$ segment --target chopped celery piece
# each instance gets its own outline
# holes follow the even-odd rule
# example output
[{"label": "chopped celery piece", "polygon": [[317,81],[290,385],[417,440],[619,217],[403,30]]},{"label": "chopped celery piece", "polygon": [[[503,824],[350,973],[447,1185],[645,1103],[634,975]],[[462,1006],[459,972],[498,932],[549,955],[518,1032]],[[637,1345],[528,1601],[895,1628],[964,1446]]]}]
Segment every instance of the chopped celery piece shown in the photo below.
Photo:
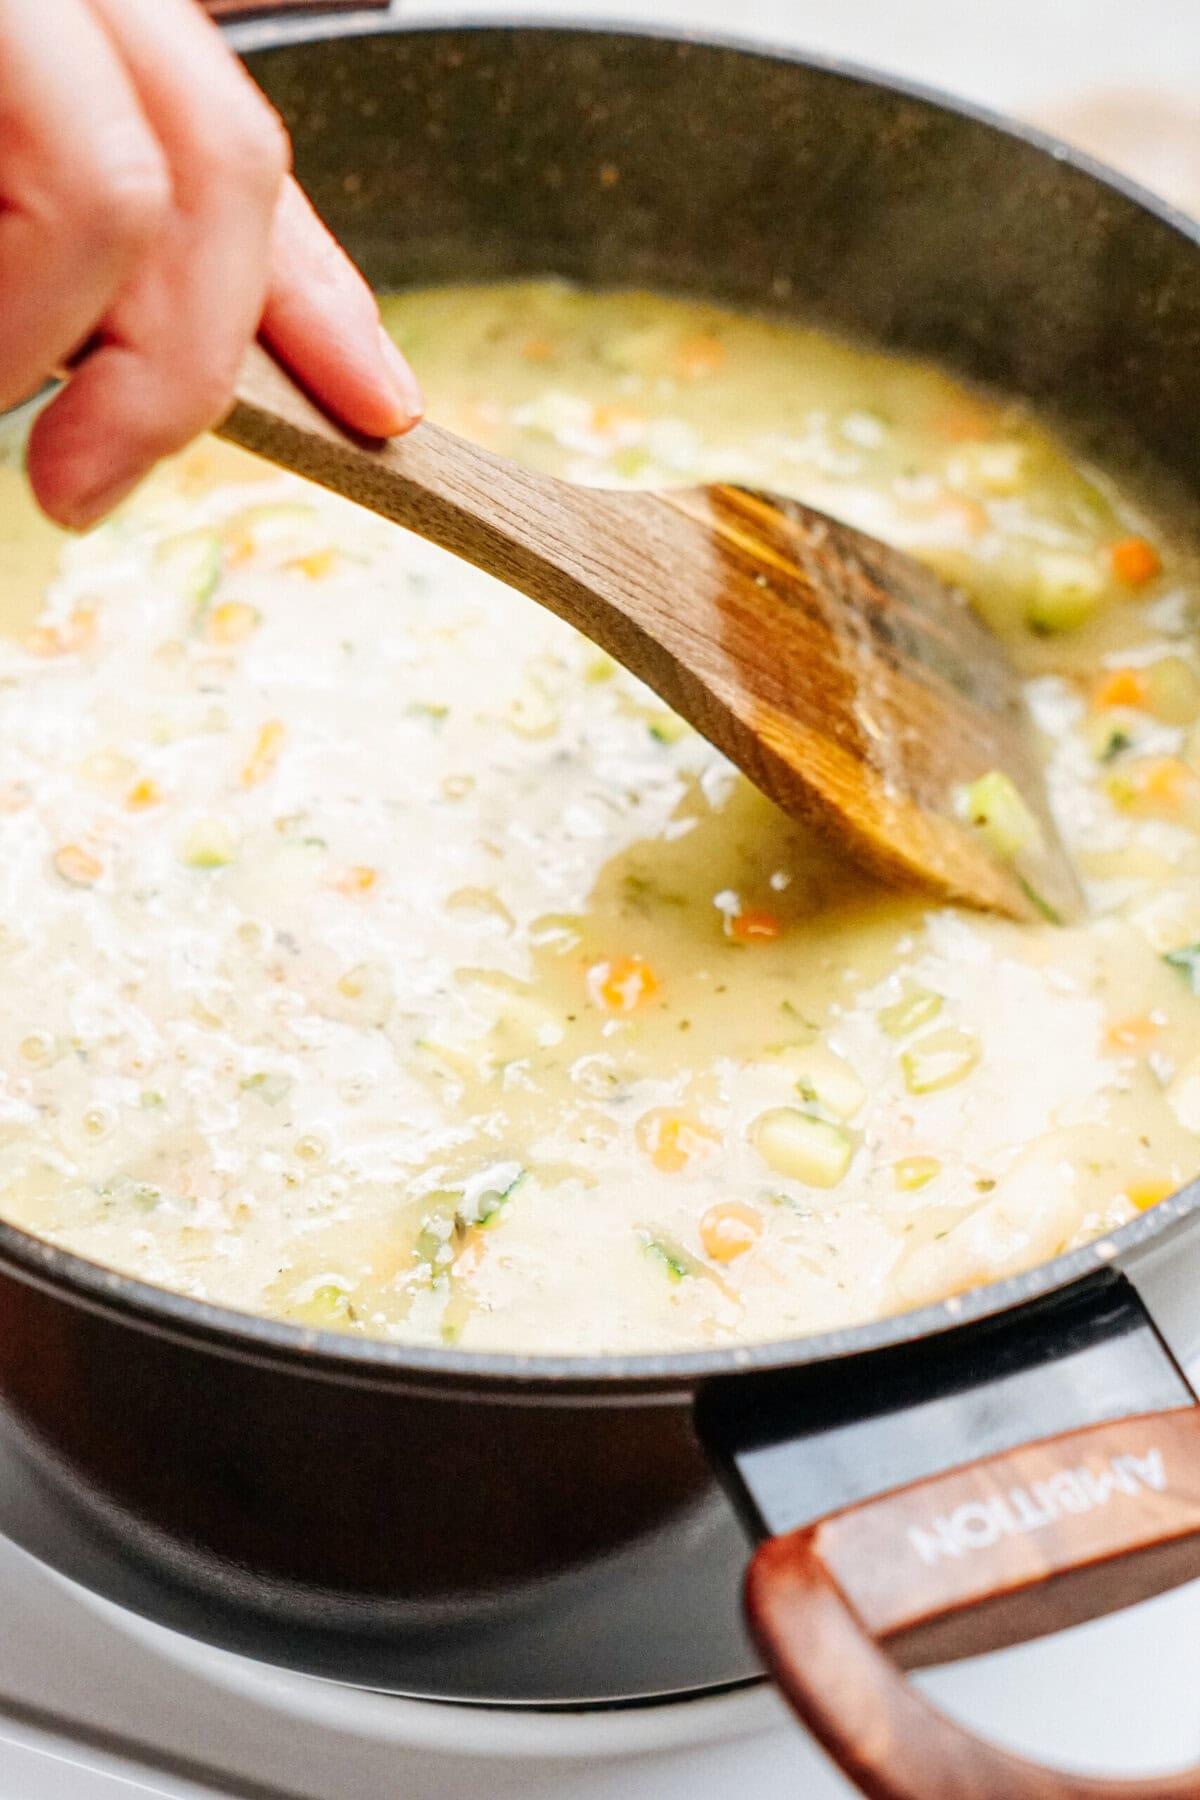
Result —
[{"label": "chopped celery piece", "polygon": [[202,614],[220,582],[223,562],[223,551],[220,537],[210,530],[196,529],[163,540],[155,551],[154,566],[180,597],[190,605],[196,618]]},{"label": "chopped celery piece", "polygon": [[881,1009],[877,1017],[881,1028],[889,1037],[900,1038],[932,1021],[940,1011],[943,1003],[942,996],[931,990],[917,985],[906,985],[898,1000]]},{"label": "chopped celery piece", "polygon": [[920,1095],[940,1091],[964,1080],[979,1064],[982,1047],[974,1036],[956,1027],[945,1027],[917,1041],[900,1059],[906,1087],[911,1094]]},{"label": "chopped celery piece", "polygon": [[1040,915],[1049,923],[1061,927],[1065,922],[1061,913],[1022,875],[1017,879],[1021,890]]},{"label": "chopped celery piece", "polygon": [[663,713],[648,723],[648,729],[651,737],[661,744],[668,746],[673,745],[687,735],[689,728],[683,720],[670,713]]},{"label": "chopped celery piece", "polygon": [[1180,947],[1164,954],[1162,960],[1185,976],[1193,993],[1200,994],[1200,943]]},{"label": "chopped celery piece", "polygon": [[227,866],[236,860],[238,847],[237,842],[231,831],[220,820],[208,818],[196,821],[187,833],[180,848],[180,859],[186,866],[202,869],[209,869]]},{"label": "chopped celery piece", "polygon": [[1040,828],[1037,820],[1010,777],[997,769],[984,774],[961,789],[958,798],[958,812],[978,833],[995,855],[1006,861],[1011,861],[1040,838]]},{"label": "chopped celery piece", "polygon": [[844,1129],[799,1108],[778,1107],[761,1114],[753,1123],[752,1136],[756,1149],[773,1171],[802,1181],[811,1186],[832,1188],[844,1177],[853,1155],[853,1140]]}]

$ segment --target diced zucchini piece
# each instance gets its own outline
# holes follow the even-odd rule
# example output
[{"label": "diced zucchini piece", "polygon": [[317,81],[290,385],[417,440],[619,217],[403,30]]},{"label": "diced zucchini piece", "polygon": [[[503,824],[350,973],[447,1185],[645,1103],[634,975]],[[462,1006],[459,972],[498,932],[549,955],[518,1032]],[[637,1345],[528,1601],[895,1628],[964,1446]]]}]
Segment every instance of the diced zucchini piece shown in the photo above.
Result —
[{"label": "diced zucchini piece", "polygon": [[862,1108],[867,1096],[866,1088],[856,1071],[847,1060],[823,1045],[816,1044],[809,1046],[789,1046],[780,1051],[778,1059],[785,1067],[803,1101],[841,1120],[849,1120]]},{"label": "diced zucchini piece", "polygon": [[964,1080],[977,1066],[981,1057],[981,1044],[973,1035],[956,1027],[948,1026],[917,1040],[900,1058],[906,1087],[911,1094],[920,1095],[940,1091]]},{"label": "diced zucchini piece", "polygon": [[892,1163],[892,1176],[901,1193],[915,1193],[941,1173],[941,1165],[935,1156],[903,1156],[898,1163]]},{"label": "diced zucchini piece", "polygon": [[1038,822],[1011,778],[1001,770],[991,770],[963,787],[957,797],[957,811],[978,833],[995,855],[1010,862],[1023,851],[1039,841],[1041,834]]},{"label": "diced zucchini piece", "polygon": [[778,1107],[761,1114],[754,1122],[751,1133],[755,1147],[771,1169],[779,1174],[800,1180],[811,1186],[831,1188],[839,1183],[848,1170],[854,1149],[852,1137],[841,1127],[794,1107]]},{"label": "diced zucchini piece", "polygon": [[691,1273],[690,1260],[682,1250],[670,1240],[660,1235],[640,1233],[647,1257],[661,1264],[671,1282],[678,1283]]},{"label": "diced zucchini piece", "polygon": [[940,1173],[943,1164],[936,1158],[926,1155],[916,1155],[897,1161],[893,1166],[893,1175],[897,1189],[907,1192],[916,1191],[924,1187]]},{"label": "diced zucchini piece", "polygon": [[688,734],[689,728],[686,722],[673,713],[665,712],[658,715],[649,722],[648,729],[651,737],[661,744],[668,746],[672,745]]},{"label": "diced zucchini piece", "polygon": [[328,1283],[315,1290],[304,1309],[305,1318],[313,1324],[325,1324],[335,1326],[353,1318],[353,1310],[348,1292],[336,1284]]},{"label": "diced zucchini piece", "polygon": [[1048,552],[1037,557],[1034,587],[1026,605],[1025,615],[1027,624],[1036,632],[1057,633],[1076,629],[1092,617],[1105,595],[1105,577],[1098,560],[1072,552]]},{"label": "diced zucchini piece", "polygon": [[881,1029],[890,1037],[900,1038],[930,1022],[939,1014],[943,1003],[942,996],[927,988],[916,984],[906,984],[899,998],[879,1011],[878,1018]]},{"label": "diced zucchini piece", "polygon": [[238,853],[237,841],[230,829],[220,820],[213,818],[203,818],[195,821],[187,833],[179,849],[180,860],[187,866],[200,869],[211,869],[227,866],[235,861]]},{"label": "diced zucchini piece", "polygon": [[1102,716],[1091,721],[1086,729],[1086,735],[1089,747],[1096,760],[1103,764],[1111,763],[1134,746],[1135,738],[1124,724],[1116,723],[1110,718]]}]

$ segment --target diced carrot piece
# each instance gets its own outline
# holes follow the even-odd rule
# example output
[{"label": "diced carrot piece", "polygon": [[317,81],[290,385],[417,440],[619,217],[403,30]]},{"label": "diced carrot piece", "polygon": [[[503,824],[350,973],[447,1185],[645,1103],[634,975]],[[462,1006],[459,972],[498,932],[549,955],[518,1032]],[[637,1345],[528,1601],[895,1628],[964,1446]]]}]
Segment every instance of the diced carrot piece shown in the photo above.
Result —
[{"label": "diced carrot piece", "polygon": [[645,1115],[637,1122],[636,1133],[638,1145],[661,1173],[678,1174],[711,1156],[721,1143],[720,1134],[697,1120],[668,1110],[659,1110]]},{"label": "diced carrot piece", "polygon": [[978,500],[953,488],[943,489],[937,504],[940,511],[956,516],[960,521],[967,536],[974,538],[981,536],[987,527],[989,518],[986,507]]},{"label": "diced carrot piece", "polygon": [[60,848],[54,855],[54,867],[62,879],[75,886],[89,886],[95,883],[104,871],[99,861],[79,845],[69,844]]},{"label": "diced carrot piece", "polygon": [[94,608],[81,606],[75,609],[62,627],[35,626],[26,637],[25,646],[32,654],[44,657],[54,657],[84,650],[94,645],[96,631],[96,613]]},{"label": "diced carrot piece", "polygon": [[624,956],[595,963],[587,971],[588,992],[593,1004],[612,1012],[631,1012],[656,994],[660,985],[652,970],[639,956]]},{"label": "diced carrot piece", "polygon": [[377,879],[377,872],[374,868],[363,865],[352,865],[343,870],[334,880],[333,885],[339,892],[348,895],[360,895],[369,892],[374,886]]},{"label": "diced carrot piece", "polygon": [[62,634],[65,648],[69,651],[76,652],[92,647],[96,639],[97,615],[95,606],[78,606],[72,612]]},{"label": "diced carrot piece", "polygon": [[214,607],[208,616],[206,626],[206,636],[209,642],[225,646],[241,643],[248,639],[258,624],[260,615],[256,609],[244,602],[228,601]]},{"label": "diced carrot piece", "polygon": [[1098,680],[1092,692],[1092,704],[1098,708],[1112,708],[1121,707],[1144,708],[1148,698],[1147,684],[1142,671],[1133,668],[1123,667],[1106,672]]},{"label": "diced carrot piece", "polygon": [[286,734],[282,721],[270,720],[261,727],[250,755],[241,772],[241,781],[244,786],[252,786],[262,781],[270,773],[278,759]]},{"label": "diced carrot piece", "polygon": [[601,404],[594,408],[591,421],[593,430],[602,435],[609,435],[620,431],[624,428],[639,427],[644,424],[644,415],[633,408],[617,404]]},{"label": "diced carrot piece", "polygon": [[303,574],[312,580],[320,579],[329,574],[337,562],[337,552],[331,547],[292,559],[285,566],[289,569]]},{"label": "diced carrot piece", "polygon": [[128,808],[135,811],[146,810],[160,804],[165,796],[154,779],[146,778],[137,782],[127,791],[125,804]]},{"label": "diced carrot piece", "polygon": [[1132,1183],[1126,1188],[1126,1196],[1138,1211],[1147,1211],[1175,1192],[1178,1184],[1170,1181],[1158,1180],[1151,1180],[1146,1182]]},{"label": "diced carrot piece", "polygon": [[765,909],[749,907],[727,919],[727,931],[729,936],[739,944],[772,941],[781,936],[782,926],[777,916]]},{"label": "diced carrot piece", "polygon": [[714,1261],[729,1262],[753,1248],[762,1235],[763,1225],[761,1216],[756,1209],[742,1202],[728,1202],[715,1205],[707,1210],[700,1220],[700,1237],[706,1255]]},{"label": "diced carrot piece", "polygon": [[547,362],[554,356],[556,348],[554,340],[544,335],[535,335],[526,340],[522,347],[521,353],[525,360],[535,363]]},{"label": "diced carrot piece", "polygon": [[1147,800],[1172,808],[1182,805],[1195,781],[1195,777],[1191,769],[1180,759],[1172,757],[1154,758],[1146,769],[1142,782],[1142,793]]},{"label": "diced carrot piece", "polygon": [[933,434],[946,442],[959,443],[991,436],[995,429],[993,416],[982,406],[964,395],[955,402],[937,411],[928,421]]},{"label": "diced carrot piece", "polygon": [[1132,537],[1113,544],[1109,552],[1111,565],[1118,580],[1124,585],[1135,589],[1146,585],[1161,573],[1162,565],[1160,554],[1149,541],[1140,537]]},{"label": "diced carrot piece", "polygon": [[725,364],[727,352],[724,344],[716,336],[701,333],[691,336],[681,342],[672,360],[673,371],[679,378],[689,381],[700,380],[717,372]]},{"label": "diced carrot piece", "polygon": [[471,1226],[464,1235],[462,1244],[452,1266],[453,1274],[459,1278],[469,1277],[477,1270],[487,1246],[487,1235],[479,1226]]},{"label": "diced carrot piece", "polygon": [[236,527],[226,532],[224,539],[224,554],[223,558],[226,568],[233,569],[241,566],[252,560],[256,552],[256,543],[252,533],[242,527]]},{"label": "diced carrot piece", "polygon": [[1112,801],[1122,809],[1136,815],[1152,817],[1169,817],[1180,813],[1197,792],[1197,776],[1189,766],[1179,758],[1166,756],[1140,759],[1111,774],[1104,785]]},{"label": "diced carrot piece", "polygon": [[1145,1049],[1157,1038],[1160,1026],[1147,1016],[1137,1016],[1112,1023],[1105,1035],[1105,1043],[1112,1049],[1141,1051]]}]

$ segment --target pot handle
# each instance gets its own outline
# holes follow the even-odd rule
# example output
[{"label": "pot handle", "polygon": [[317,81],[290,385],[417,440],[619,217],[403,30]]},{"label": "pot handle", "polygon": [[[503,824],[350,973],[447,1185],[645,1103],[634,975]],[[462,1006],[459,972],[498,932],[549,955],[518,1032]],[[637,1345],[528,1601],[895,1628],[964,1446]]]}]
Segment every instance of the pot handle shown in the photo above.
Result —
[{"label": "pot handle", "polygon": [[984,1741],[937,1709],[905,1680],[901,1669],[1018,1641],[1073,1624],[1175,1585],[1200,1571],[1200,1407],[1186,1406],[1088,1427],[1017,1448],[846,1508],[761,1545],[748,1568],[747,1617],[756,1642],[786,1698],[838,1765],[873,1800],[1200,1800],[1200,1767],[1166,1777],[1109,1780],[1050,1770]]}]

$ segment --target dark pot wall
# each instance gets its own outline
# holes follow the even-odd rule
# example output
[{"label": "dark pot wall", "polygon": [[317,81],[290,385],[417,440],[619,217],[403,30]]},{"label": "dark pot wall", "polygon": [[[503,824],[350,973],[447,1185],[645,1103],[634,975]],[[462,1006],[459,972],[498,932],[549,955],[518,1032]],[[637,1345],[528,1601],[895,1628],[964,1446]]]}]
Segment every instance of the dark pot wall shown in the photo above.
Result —
[{"label": "dark pot wall", "polygon": [[746,1542],[711,1480],[693,1433],[686,1394],[667,1405],[552,1404],[419,1390],[394,1377],[331,1379],[301,1358],[253,1360],[143,1328],[0,1272],[0,1530],[86,1585],[217,1643],[373,1686],[485,1699],[561,1700],[687,1690],[746,1676],[754,1667],[742,1640],[736,1596]]},{"label": "dark pot wall", "polygon": [[315,55],[300,43],[249,58],[295,135],[298,171],[319,207],[380,286],[553,271],[592,282],[667,286],[813,319],[886,345],[930,355],[966,373],[1035,398],[1124,455],[1148,450],[1188,480],[1200,465],[1200,291],[1193,243],[1135,201],[1031,142],[923,100],[830,71],[726,48],[618,34],[499,28],[335,39]]}]

